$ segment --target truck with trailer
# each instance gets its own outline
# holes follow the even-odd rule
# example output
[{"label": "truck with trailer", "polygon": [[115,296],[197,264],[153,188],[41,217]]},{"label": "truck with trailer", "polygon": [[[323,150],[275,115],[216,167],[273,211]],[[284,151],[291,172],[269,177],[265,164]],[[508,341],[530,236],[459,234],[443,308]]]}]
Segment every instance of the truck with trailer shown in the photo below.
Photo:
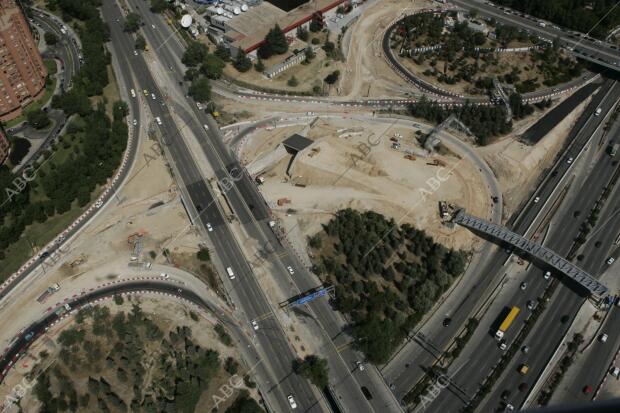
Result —
[{"label": "truck with trailer", "polygon": [[495,332],[495,336],[499,341],[503,338],[506,332],[521,310],[517,306],[513,306],[499,327],[496,333]]},{"label": "truck with trailer", "polygon": [[37,298],[37,302],[41,303],[45,302],[47,298],[56,292],[61,288],[57,282],[49,287]]}]

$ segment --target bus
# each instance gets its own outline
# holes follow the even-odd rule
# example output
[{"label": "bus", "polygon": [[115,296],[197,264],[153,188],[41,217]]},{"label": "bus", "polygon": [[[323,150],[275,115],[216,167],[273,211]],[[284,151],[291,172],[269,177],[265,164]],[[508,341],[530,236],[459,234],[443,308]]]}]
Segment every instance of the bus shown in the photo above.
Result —
[{"label": "bus", "polygon": [[519,307],[513,306],[508,314],[501,324],[498,330],[494,336],[498,339],[502,339],[505,333],[519,313],[520,311]]}]

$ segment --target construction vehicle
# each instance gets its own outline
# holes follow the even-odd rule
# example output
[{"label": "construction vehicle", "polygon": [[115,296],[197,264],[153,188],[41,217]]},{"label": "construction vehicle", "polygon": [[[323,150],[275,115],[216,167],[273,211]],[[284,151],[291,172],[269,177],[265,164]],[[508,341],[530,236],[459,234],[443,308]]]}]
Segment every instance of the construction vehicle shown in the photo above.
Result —
[{"label": "construction vehicle", "polygon": [[438,159],[435,159],[431,162],[427,162],[427,165],[436,166],[446,166],[445,162],[442,161]]},{"label": "construction vehicle", "polygon": [[317,148],[312,148],[309,154],[308,153],[308,157],[312,157],[318,153],[320,152],[321,148],[319,147]]},{"label": "construction vehicle", "polygon": [[37,302],[42,303],[50,296],[56,292],[61,288],[57,282],[49,287],[37,298]]},{"label": "construction vehicle", "polygon": [[82,253],[79,257],[74,260],[69,264],[71,268],[75,267],[85,262],[86,260],[86,256],[83,254]]},{"label": "construction vehicle", "polygon": [[291,200],[287,198],[281,198],[277,200],[277,204],[278,206],[282,206],[286,204],[290,204],[291,202]]},{"label": "construction vehicle", "polygon": [[513,306],[510,311],[501,324],[497,332],[496,331],[495,337],[499,340],[503,338],[507,330],[510,326],[519,313],[520,311],[519,307]]}]

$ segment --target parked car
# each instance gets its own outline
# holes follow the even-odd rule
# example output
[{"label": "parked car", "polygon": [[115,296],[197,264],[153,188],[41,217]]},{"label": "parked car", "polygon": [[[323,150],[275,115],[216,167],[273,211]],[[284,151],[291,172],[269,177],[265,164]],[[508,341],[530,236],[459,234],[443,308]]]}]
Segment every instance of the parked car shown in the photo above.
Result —
[{"label": "parked car", "polygon": [[520,289],[524,291],[526,290],[528,285],[527,282],[522,282],[520,286]]},{"label": "parked car", "polygon": [[297,407],[296,401],[295,400],[293,396],[294,395],[289,395],[287,398],[290,406],[292,409],[296,409]]},{"label": "parked car", "polygon": [[605,343],[606,342],[608,338],[608,334],[604,333],[599,337],[599,340],[603,343]]},{"label": "parked car", "polygon": [[613,257],[609,257],[607,261],[605,262],[609,265],[613,264],[613,263],[615,260],[615,258]]}]

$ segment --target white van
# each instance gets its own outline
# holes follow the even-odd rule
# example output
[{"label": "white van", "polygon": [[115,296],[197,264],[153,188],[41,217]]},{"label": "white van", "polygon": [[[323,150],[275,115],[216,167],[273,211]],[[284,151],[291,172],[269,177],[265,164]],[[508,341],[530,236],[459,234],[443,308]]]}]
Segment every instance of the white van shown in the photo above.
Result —
[{"label": "white van", "polygon": [[230,279],[235,279],[235,276],[233,271],[231,267],[227,267],[226,270],[228,274]]}]

